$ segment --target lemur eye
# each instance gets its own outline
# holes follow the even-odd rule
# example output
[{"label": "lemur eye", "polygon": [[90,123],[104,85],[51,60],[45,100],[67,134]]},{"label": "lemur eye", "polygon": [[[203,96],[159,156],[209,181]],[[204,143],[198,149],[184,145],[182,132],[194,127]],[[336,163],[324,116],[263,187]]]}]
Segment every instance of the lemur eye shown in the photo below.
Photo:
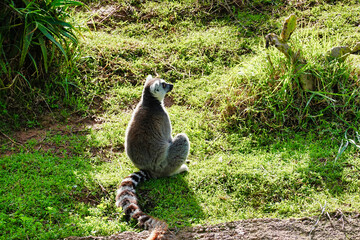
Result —
[{"label": "lemur eye", "polygon": [[164,88],[166,88],[166,83],[164,81],[162,84],[163,89]]}]

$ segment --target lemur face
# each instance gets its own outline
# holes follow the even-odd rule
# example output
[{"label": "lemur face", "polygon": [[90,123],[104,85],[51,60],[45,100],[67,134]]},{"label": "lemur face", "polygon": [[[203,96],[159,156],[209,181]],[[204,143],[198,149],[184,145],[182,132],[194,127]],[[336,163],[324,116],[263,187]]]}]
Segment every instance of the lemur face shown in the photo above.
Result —
[{"label": "lemur face", "polygon": [[165,95],[173,89],[173,85],[165,82],[163,79],[156,78],[152,78],[150,74],[147,79],[147,82],[150,86],[150,91],[152,95],[153,96],[161,102],[164,99]]}]

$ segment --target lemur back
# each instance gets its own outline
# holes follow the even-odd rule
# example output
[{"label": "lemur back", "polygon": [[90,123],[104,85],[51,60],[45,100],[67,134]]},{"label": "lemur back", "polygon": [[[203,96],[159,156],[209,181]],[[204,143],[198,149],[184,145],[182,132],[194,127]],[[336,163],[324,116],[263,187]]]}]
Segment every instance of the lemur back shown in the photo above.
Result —
[{"label": "lemur back", "polygon": [[134,111],[126,132],[125,143],[125,149],[127,154],[136,167],[141,171],[131,174],[123,180],[117,192],[116,201],[116,206],[123,208],[125,215],[138,220],[140,226],[142,226],[146,229],[157,229],[152,233],[153,239],[160,239],[162,234],[167,230],[167,225],[163,222],[143,213],[138,206],[136,195],[135,188],[139,182],[154,178],[171,176],[189,170],[185,163],[189,152],[190,144],[186,134],[179,134],[172,138],[171,133],[171,123],[168,115],[163,105],[163,100],[166,94],[173,89],[173,85],[168,83],[161,79],[152,77],[150,74],[146,80],[141,99],[139,103]]}]

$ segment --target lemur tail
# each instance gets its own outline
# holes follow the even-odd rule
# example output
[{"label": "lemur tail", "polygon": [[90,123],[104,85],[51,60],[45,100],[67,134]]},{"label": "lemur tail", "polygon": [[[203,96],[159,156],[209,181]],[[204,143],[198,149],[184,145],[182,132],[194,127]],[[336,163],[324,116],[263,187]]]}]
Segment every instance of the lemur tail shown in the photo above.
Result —
[{"label": "lemur tail", "polygon": [[168,227],[166,223],[153,217],[148,215],[141,211],[138,205],[136,193],[135,188],[140,182],[145,181],[152,177],[145,171],[140,171],[131,174],[123,179],[117,192],[116,197],[116,206],[122,208],[126,216],[128,216],[138,221],[138,224],[145,229],[153,230],[152,232],[148,239],[148,240],[152,240],[161,239],[163,235],[166,231]]}]

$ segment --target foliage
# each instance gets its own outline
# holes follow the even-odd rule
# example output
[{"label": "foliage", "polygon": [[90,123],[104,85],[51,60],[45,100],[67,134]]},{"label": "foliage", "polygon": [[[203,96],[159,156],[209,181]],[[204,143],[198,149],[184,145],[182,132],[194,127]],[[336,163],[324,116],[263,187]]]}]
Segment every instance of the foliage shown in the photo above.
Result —
[{"label": "foliage", "polygon": [[76,29],[68,20],[70,8],[76,6],[83,5],[79,2],[70,0],[42,0],[38,1],[18,0],[5,0],[0,3],[0,20],[2,24],[0,32],[0,109],[3,113],[0,118],[1,122],[0,126],[2,129],[2,123],[7,123],[15,127],[24,123],[23,118],[32,118],[40,113],[42,109],[42,105],[51,111],[53,105],[58,105],[57,100],[64,102],[69,102],[70,95],[69,90],[71,83],[69,79],[74,71],[74,54],[71,52],[78,43],[77,37],[75,34]]},{"label": "foliage", "polygon": [[[287,6],[280,1],[255,1],[253,6],[249,0],[242,8],[232,9],[233,14],[199,5],[200,1],[111,1],[89,1],[91,11],[85,8],[73,14],[74,21],[80,24],[84,38],[79,40],[78,58],[69,58],[69,75],[60,81],[77,84],[79,92],[75,99],[86,110],[94,108],[98,111],[94,117],[91,112],[79,119],[68,109],[62,109],[61,113],[68,127],[29,117],[26,126],[37,127],[22,133],[35,136],[21,143],[17,133],[0,134],[0,183],[4,188],[0,190],[0,230],[6,229],[2,238],[63,238],[68,236],[107,235],[126,230],[139,231],[135,222],[126,222],[120,209],[115,209],[114,200],[117,187],[123,177],[136,170],[124,151],[124,134],[133,109],[139,100],[146,74],[157,75],[175,84],[174,88],[165,101],[173,127],[173,134],[185,132],[191,141],[190,172],[169,178],[152,180],[139,185],[138,190],[143,211],[169,223],[171,228],[252,218],[273,217],[280,218],[313,216],[319,214],[319,206],[326,206],[326,211],[356,211],[360,208],[359,189],[358,81],[359,75],[358,56],[351,56],[345,61],[323,61],[323,54],[333,46],[348,45],[352,47],[359,37],[357,29],[359,16],[359,3],[330,1],[286,1]],[[300,20],[289,44],[300,51],[307,61],[302,72],[310,71],[317,78],[318,88],[310,92],[302,89],[290,63],[275,49],[266,50],[263,36],[270,32],[278,33],[284,18],[294,11]],[[54,83],[47,86],[46,98],[52,110],[59,108],[59,98],[48,93],[59,84]],[[9,107],[1,102],[0,110],[3,114]],[[274,68],[266,61],[269,53]]]},{"label": "foliage", "polygon": [[[320,39],[315,37],[309,37],[309,32],[305,31],[302,36],[298,36],[297,41],[302,42],[306,39],[307,43],[305,48],[307,51],[301,51],[307,58],[307,63],[299,71],[285,58],[279,55],[272,50],[268,50],[271,56],[276,56],[272,65],[267,60],[266,52],[263,48],[261,55],[255,56],[246,63],[245,62],[224,77],[230,79],[231,91],[225,102],[220,100],[223,107],[222,114],[225,120],[227,120],[230,126],[244,125],[249,127],[279,129],[283,128],[304,129],[320,124],[324,121],[340,121],[345,128],[352,127],[356,128],[359,117],[359,106],[358,102],[359,92],[359,82],[354,65],[335,60],[328,62],[323,56],[329,48],[329,40],[324,37]],[[300,78],[302,74],[308,74],[315,77],[316,86],[314,90],[304,90]],[[316,34],[316,30],[311,28],[311,34]],[[297,49],[304,49],[301,45]]]},{"label": "foliage", "polygon": [[81,5],[81,2],[71,1],[54,0],[48,1],[7,0],[1,4],[3,5],[0,15],[2,24],[0,37],[1,47],[1,59],[0,64],[1,68],[0,81],[0,85],[2,89],[11,87],[20,76],[28,81],[34,73],[41,75],[48,72],[49,67],[54,59],[57,50],[59,50],[67,61],[70,42],[77,45],[77,38],[73,31],[75,28],[69,23],[64,21],[67,16],[67,10],[70,6]]},{"label": "foliage", "polygon": [[[169,3],[162,8],[149,2],[135,6],[129,5],[120,5],[117,9],[113,7],[99,9],[94,15],[95,26],[98,30],[93,34],[84,33],[90,41],[86,41],[85,54],[92,57],[85,60],[87,79],[96,78],[97,88],[88,81],[82,83],[82,89],[91,88],[101,95],[107,93],[114,97],[113,86],[126,84],[137,85],[148,74],[161,73],[161,77],[173,82],[178,82],[183,94],[174,93],[173,100],[178,104],[186,103],[197,108],[209,108],[218,113],[226,128],[233,129],[243,128],[254,132],[259,129],[278,130],[286,128],[297,130],[308,129],[325,121],[340,121],[344,129],[356,126],[359,116],[359,79],[359,68],[356,63],[358,56],[354,55],[345,61],[333,60],[328,62],[323,55],[333,47],[342,44],[355,46],[356,37],[351,40],[345,37],[349,34],[358,34],[355,29],[358,13],[344,14],[337,18],[337,27],[342,24],[344,28],[337,30],[335,35],[328,33],[326,29],[312,26],[318,22],[333,29],[333,16],[337,11],[346,12],[351,7],[338,5],[332,13],[328,5],[318,5],[309,10],[298,12],[299,26],[293,35],[290,44],[306,61],[300,69],[271,49],[265,49],[265,42],[256,35],[279,31],[283,18],[269,20],[266,8],[260,14],[252,12],[252,8],[236,12],[237,22],[232,22],[215,15],[201,15],[194,4],[194,10],[188,10],[190,5],[182,5],[178,3]],[[316,88],[309,91],[303,89],[301,85],[301,77],[308,74],[315,78]],[[180,16],[176,13],[186,10],[195,14]],[[117,34],[109,36],[108,31]],[[104,14],[111,11],[110,16]],[[203,18],[209,22],[204,24]],[[272,63],[268,62],[270,55]],[[111,99],[107,98],[105,105]],[[305,25],[309,21],[314,23]],[[193,15],[199,16],[196,20]]]}]

